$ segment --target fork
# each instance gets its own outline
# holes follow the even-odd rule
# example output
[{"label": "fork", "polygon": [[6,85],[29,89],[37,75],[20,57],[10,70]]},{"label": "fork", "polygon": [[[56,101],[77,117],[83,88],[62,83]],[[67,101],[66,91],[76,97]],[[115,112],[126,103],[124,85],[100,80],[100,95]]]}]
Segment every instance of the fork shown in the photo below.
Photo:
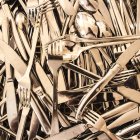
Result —
[{"label": "fork", "polygon": [[27,117],[28,114],[30,110],[30,88],[29,90],[30,86],[31,85],[28,85],[30,82],[30,79],[28,84],[27,82],[26,85],[29,87],[22,87],[25,89],[20,88],[20,93],[19,91],[20,97],[19,96],[20,100],[20,103],[22,107],[22,112],[20,121],[16,137],[16,140],[21,140],[22,138],[25,125],[25,124]]},{"label": "fork", "polygon": [[30,57],[29,61],[28,66],[25,73],[18,82],[18,87],[20,96],[21,104],[22,106],[23,104],[22,114],[20,122],[18,129],[17,135],[16,139],[19,140],[21,139],[23,133],[24,125],[23,125],[26,120],[26,118],[29,112],[30,108],[30,94],[31,86],[30,73],[32,66],[34,58],[34,55],[35,51],[38,38],[39,29],[40,21],[41,17],[39,15],[38,17],[38,21],[37,19],[35,26],[36,24],[35,29],[33,35],[32,45]]},{"label": "fork", "polygon": [[33,24],[34,24],[38,14],[43,14],[54,9],[59,6],[58,2],[56,0],[52,1],[48,0],[39,5],[38,1],[36,0],[32,1],[28,1],[27,4],[27,13],[28,17],[32,23]]},{"label": "fork", "polygon": [[106,133],[112,140],[118,140],[118,138],[112,133],[110,131],[107,127],[105,120],[97,113],[93,111],[88,109],[83,115],[83,118],[87,123],[88,124],[100,131],[102,131]]},{"label": "fork", "polygon": [[[77,49],[75,50],[77,51],[67,52],[63,53],[63,57],[62,55],[64,61],[69,62],[76,60],[80,55],[82,52],[89,50],[93,48],[103,48],[108,46],[112,46],[113,47],[115,45],[124,44],[130,42],[128,41],[123,41],[119,42],[117,41],[113,41],[115,42],[110,42],[102,43],[91,45],[84,47],[80,47]],[[47,47],[46,50],[48,49]]]},{"label": "fork", "polygon": [[[57,133],[59,133],[59,129],[58,114],[58,97],[57,93],[58,79],[58,73],[59,69],[61,66],[63,62],[63,59],[61,55],[62,51],[62,49],[60,45],[60,47],[61,49],[57,49],[56,43],[53,43],[52,45],[48,47],[48,66],[49,66],[51,71],[53,75],[53,108],[52,115],[51,130],[51,135],[53,135]],[[61,43],[59,44],[61,45]]]}]

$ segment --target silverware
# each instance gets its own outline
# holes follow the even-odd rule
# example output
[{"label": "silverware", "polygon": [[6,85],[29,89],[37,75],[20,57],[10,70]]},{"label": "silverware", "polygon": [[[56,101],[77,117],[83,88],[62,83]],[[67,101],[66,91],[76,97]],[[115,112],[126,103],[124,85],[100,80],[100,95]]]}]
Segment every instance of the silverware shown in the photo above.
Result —
[{"label": "silverware", "polygon": [[124,86],[119,86],[118,88],[117,86],[117,91],[123,96],[130,100],[139,104],[140,103],[140,99],[139,96],[140,92],[134,89],[128,88]]},{"label": "silverware", "polygon": [[83,120],[84,118],[87,122],[87,124],[88,124],[100,131],[102,131],[106,133],[112,140],[118,140],[118,139],[113,133],[109,132],[111,131],[107,128],[105,120],[97,113],[91,110],[87,110],[83,115]]},{"label": "silverware", "polygon": [[[86,97],[83,98],[78,108],[76,117],[79,118],[79,115],[81,115],[86,106],[97,96],[100,92],[108,83],[119,71],[123,68],[134,55],[139,49],[139,44],[138,46],[139,41],[136,41],[135,43],[131,45],[131,47],[127,48],[125,52],[120,55],[116,62],[116,63],[103,78],[94,86],[86,96]],[[133,51],[132,52],[131,48],[132,47],[133,47]]]},{"label": "silverware", "polygon": [[37,132],[39,128],[39,121],[34,111],[33,110],[32,115],[30,126],[28,137],[28,140],[31,140],[35,138],[37,134]]},{"label": "silverware", "polygon": [[[6,75],[7,79],[6,86],[6,101],[7,113],[9,125],[12,131],[13,130],[15,133],[17,130],[18,124],[18,120],[17,105],[15,94],[15,90],[13,80],[12,70],[11,66],[7,60],[5,64],[6,66]],[[5,15],[5,18],[3,18],[2,26],[3,40],[9,44],[9,21]]]},{"label": "silverware", "polygon": [[38,101],[35,96],[34,93],[31,93],[31,97],[32,97],[30,102],[31,106],[37,117],[43,129],[46,134],[50,134],[50,123],[47,116],[46,115],[44,111],[41,107],[39,103],[38,102]]},{"label": "silverware", "polygon": [[4,4],[3,7],[4,12],[7,16],[9,19],[10,22],[11,20],[11,24],[13,32],[14,38],[18,47],[19,50],[22,55],[22,56],[26,61],[27,59],[27,57],[22,43],[19,36],[15,22],[10,10],[9,6],[6,4]]},{"label": "silverware", "polygon": [[[47,61],[51,71],[53,75],[53,110],[52,115],[51,130],[51,135],[53,135],[57,133],[59,133],[59,129],[58,114],[58,97],[57,93],[58,87],[58,71],[63,62],[63,60],[61,56],[59,55],[59,51],[58,53],[56,49],[56,53],[54,50],[51,55],[49,51],[48,54],[48,61]],[[58,47],[56,46],[52,45],[54,46],[53,47]],[[53,49],[55,48],[51,48]]]},{"label": "silverware", "polygon": [[85,131],[86,131],[88,127],[84,124],[77,124],[79,125],[74,126],[59,133],[55,135],[45,139],[45,140],[49,140],[62,139],[68,140],[73,138],[79,135]]},{"label": "silverware", "polygon": [[123,135],[127,134],[131,132],[131,133],[136,130],[139,130],[140,126],[140,122],[138,121],[133,124],[128,126],[121,130],[120,130],[115,134],[121,137],[123,137]]},{"label": "silverware", "polygon": [[129,103],[126,103],[122,105],[118,106],[115,108],[111,110],[106,112],[107,113],[102,114],[102,116],[105,120],[109,120],[118,116],[120,116],[127,112],[132,110],[136,108],[137,108],[137,104],[132,102],[127,102]]},{"label": "silverware", "polygon": [[33,35],[33,39],[31,51],[29,62],[25,73],[18,81],[19,96],[21,101],[21,103],[23,106],[21,118],[20,123],[18,129],[16,140],[17,138],[17,140],[22,138],[23,131],[24,129],[24,125],[22,124],[25,124],[26,118],[30,110],[30,97],[31,87],[30,72],[33,64],[34,56],[35,51],[37,42],[39,29],[40,19],[42,17],[38,17]]},{"label": "silverware", "polygon": [[[140,114],[138,110],[138,108],[133,108],[135,109],[131,110],[130,111],[125,113],[115,120],[115,121],[108,125],[108,127],[109,129],[114,128],[121,125],[136,119],[139,118]],[[133,115],[134,114],[136,115]]]}]

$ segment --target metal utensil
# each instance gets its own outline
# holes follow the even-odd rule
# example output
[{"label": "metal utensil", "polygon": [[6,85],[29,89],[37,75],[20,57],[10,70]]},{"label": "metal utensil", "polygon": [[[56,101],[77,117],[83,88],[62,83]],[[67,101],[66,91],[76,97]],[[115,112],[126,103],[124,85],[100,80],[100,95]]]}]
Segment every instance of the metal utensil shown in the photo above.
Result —
[{"label": "metal utensil", "polygon": [[[81,101],[81,102],[78,108],[76,117],[79,118],[79,114],[80,116],[87,105],[88,104],[97,96],[100,92],[108,83],[119,71],[123,68],[134,55],[139,49],[139,41],[136,41],[135,43],[131,45],[131,47],[127,48],[127,49],[124,53],[123,52],[117,60],[116,63],[109,71],[104,77],[104,78],[101,79],[90,91]],[[131,48],[132,47],[133,47],[133,51],[132,52]]]},{"label": "metal utensil", "polygon": [[107,128],[105,120],[97,113],[91,110],[87,110],[83,115],[83,120],[84,118],[87,122],[87,124],[91,125],[98,130],[101,131],[105,132],[112,140],[118,140],[118,139],[115,135],[111,133],[109,129]]},{"label": "metal utensil", "polygon": [[[17,131],[18,121],[17,107],[16,103],[15,90],[14,86],[11,66],[7,60],[6,62],[6,75],[7,79],[6,88],[6,102],[7,112],[9,125],[12,131],[13,130],[15,132]],[[9,44],[9,21],[6,17],[4,18],[3,19],[2,26],[3,40]]]}]

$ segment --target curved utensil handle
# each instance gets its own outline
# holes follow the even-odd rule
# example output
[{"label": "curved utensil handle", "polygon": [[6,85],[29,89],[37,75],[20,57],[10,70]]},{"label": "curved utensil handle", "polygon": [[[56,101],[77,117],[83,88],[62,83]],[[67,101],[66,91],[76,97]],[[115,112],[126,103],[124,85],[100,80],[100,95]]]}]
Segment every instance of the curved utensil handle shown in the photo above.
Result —
[{"label": "curved utensil handle", "polygon": [[122,67],[118,64],[117,64],[112,68],[111,68],[107,74],[98,82],[97,83],[88,93],[87,95],[83,97],[77,110],[76,118],[79,119],[80,119],[81,116],[84,110],[89,103],[96,97],[109,82],[121,69]]},{"label": "curved utensil handle", "polygon": [[113,140],[121,140],[119,139],[112,133],[111,132],[111,131],[107,129],[105,132],[108,136],[110,138]]}]

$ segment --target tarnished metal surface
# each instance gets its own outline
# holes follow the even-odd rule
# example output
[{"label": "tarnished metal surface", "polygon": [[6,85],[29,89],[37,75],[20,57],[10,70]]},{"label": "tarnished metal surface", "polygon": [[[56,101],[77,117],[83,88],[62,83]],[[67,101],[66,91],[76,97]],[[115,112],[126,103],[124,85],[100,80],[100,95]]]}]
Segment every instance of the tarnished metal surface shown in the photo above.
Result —
[{"label": "tarnished metal surface", "polygon": [[140,114],[139,110],[140,98],[140,30],[140,17],[139,13],[140,4],[139,0],[86,0],[1,0],[0,3],[0,135],[2,140],[34,140],[32,139],[41,140],[93,140],[97,139],[102,140],[119,140],[130,139],[135,140],[139,139],[140,121]]}]

